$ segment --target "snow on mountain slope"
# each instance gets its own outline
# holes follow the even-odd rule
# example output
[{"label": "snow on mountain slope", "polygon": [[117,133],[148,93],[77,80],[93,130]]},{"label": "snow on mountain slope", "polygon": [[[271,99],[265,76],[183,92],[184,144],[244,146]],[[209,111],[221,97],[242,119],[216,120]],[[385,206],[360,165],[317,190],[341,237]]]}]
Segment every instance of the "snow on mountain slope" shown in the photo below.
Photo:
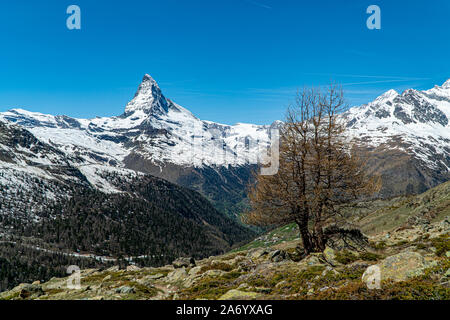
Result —
[{"label": "snow on mountain slope", "polygon": [[54,146],[71,156],[82,157],[86,162],[105,163],[115,166],[123,166],[123,159],[132,152],[140,155],[156,164],[172,163],[177,165],[198,167],[209,166],[234,166],[257,163],[259,151],[269,146],[270,126],[260,126],[249,124],[226,125],[198,119],[189,111],[165,98],[155,80],[146,74],[134,97],[125,108],[125,112],[122,116],[90,119],[77,119],[64,116],[53,116],[16,109],[0,114],[0,119],[18,124],[26,128],[41,140]]},{"label": "snow on mountain slope", "polygon": [[389,144],[391,148],[397,148],[413,155],[424,162],[429,168],[440,169],[448,172],[450,168],[450,79],[441,86],[436,86],[432,89],[425,91],[407,90],[400,94],[392,90],[385,93],[372,102],[362,106],[349,109],[344,115],[348,122],[348,126],[352,135],[370,146],[377,147],[384,144]]},{"label": "snow on mountain slope", "polygon": [[[223,200],[223,192],[233,194],[230,201],[238,205],[242,199],[241,194],[250,176],[250,167],[258,163],[269,145],[272,130],[280,126],[280,122],[263,126],[248,124],[227,125],[198,119],[189,111],[165,97],[155,80],[150,75],[145,75],[134,97],[126,106],[123,115],[112,117],[99,117],[92,119],[78,119],[65,116],[53,116],[16,109],[0,113],[0,121],[17,124],[27,129],[40,140],[65,155],[67,163],[78,168],[86,166],[120,169],[128,168],[152,174],[182,185],[190,187],[207,195],[213,202]],[[390,90],[368,104],[351,108],[342,115],[347,122],[350,133],[361,145],[378,151],[381,165],[373,164],[381,167],[387,179],[395,173],[403,172],[395,178],[404,182],[396,192],[403,192],[411,180],[419,179],[421,186],[410,187],[416,192],[450,179],[450,79],[443,84],[426,91],[407,90],[402,93]],[[88,181],[102,190],[110,190],[108,184],[96,175],[96,170],[84,170]],[[380,156],[380,151],[397,152],[395,156]],[[393,167],[393,161],[407,161],[400,170],[399,164]],[[46,161],[44,156],[40,161]]]}]

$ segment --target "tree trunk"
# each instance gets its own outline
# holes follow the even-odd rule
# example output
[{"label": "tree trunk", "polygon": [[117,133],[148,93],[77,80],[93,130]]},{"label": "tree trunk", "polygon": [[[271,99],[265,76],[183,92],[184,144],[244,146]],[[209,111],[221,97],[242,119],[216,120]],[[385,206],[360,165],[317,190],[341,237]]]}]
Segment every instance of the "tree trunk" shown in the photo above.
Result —
[{"label": "tree trunk", "polygon": [[326,240],[323,231],[322,224],[320,223],[316,223],[316,224],[314,227],[313,240],[315,248],[314,247],[315,251],[313,252],[322,252],[325,250]]},{"label": "tree trunk", "polygon": [[325,250],[326,240],[321,226],[316,226],[313,233],[310,232],[307,226],[307,222],[305,223],[299,222],[297,224],[299,228],[300,234],[302,241],[304,250],[306,255],[316,252],[322,252]]},{"label": "tree trunk", "polygon": [[300,233],[305,253],[305,255],[307,255],[313,252],[314,252],[314,245],[312,241],[312,238],[308,228],[307,223],[302,222],[298,223],[297,223]]}]

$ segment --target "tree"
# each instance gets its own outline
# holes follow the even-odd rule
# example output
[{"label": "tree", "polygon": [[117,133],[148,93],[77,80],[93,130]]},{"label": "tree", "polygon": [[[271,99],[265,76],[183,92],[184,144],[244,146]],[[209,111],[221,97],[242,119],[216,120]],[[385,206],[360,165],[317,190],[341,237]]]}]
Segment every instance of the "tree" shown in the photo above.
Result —
[{"label": "tree", "polygon": [[321,252],[325,249],[325,245],[339,237],[343,239],[362,235],[356,228],[342,228],[343,219],[342,210],[346,207],[354,205],[359,198],[371,196],[380,189],[380,177],[369,177],[364,170],[365,162],[358,154],[357,149],[346,133],[346,126],[340,115],[345,109],[343,90],[332,83],[326,90],[316,89],[306,89],[298,93],[294,106],[288,107],[286,119],[280,131],[279,169],[276,175],[256,175],[254,184],[249,187],[250,210],[242,216],[245,223],[259,226],[280,225],[294,222],[298,225],[305,253]]}]

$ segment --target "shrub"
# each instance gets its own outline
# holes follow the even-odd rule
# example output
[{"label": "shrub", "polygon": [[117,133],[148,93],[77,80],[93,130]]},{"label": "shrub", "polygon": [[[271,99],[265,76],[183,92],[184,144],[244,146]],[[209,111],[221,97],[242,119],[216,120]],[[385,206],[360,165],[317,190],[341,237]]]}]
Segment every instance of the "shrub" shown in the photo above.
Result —
[{"label": "shrub", "polygon": [[336,259],[339,263],[344,264],[348,264],[353,262],[357,260],[358,258],[355,254],[347,250],[343,250],[342,252],[336,252]]},{"label": "shrub", "polygon": [[369,252],[362,252],[359,257],[363,260],[366,261],[376,261],[380,260],[381,256],[377,254]]},{"label": "shrub", "polygon": [[432,242],[432,246],[436,248],[436,255],[439,256],[443,256],[448,251],[450,251],[450,238],[449,234],[444,234],[446,235],[441,235],[440,237],[432,239],[431,242]]}]

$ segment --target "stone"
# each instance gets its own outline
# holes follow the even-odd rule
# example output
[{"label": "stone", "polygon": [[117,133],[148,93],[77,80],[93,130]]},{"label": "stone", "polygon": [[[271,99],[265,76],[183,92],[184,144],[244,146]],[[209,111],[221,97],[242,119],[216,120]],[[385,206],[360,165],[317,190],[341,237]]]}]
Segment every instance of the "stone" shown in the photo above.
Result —
[{"label": "stone", "polygon": [[119,266],[114,266],[109,268],[105,271],[113,272],[115,272],[119,271]]},{"label": "stone", "polygon": [[131,272],[135,271],[139,271],[141,269],[137,266],[133,265],[129,265],[128,267],[127,265],[126,271]]},{"label": "stone", "polygon": [[188,274],[190,275],[188,276],[194,276],[198,275],[201,271],[202,267],[198,266],[197,266],[195,267],[194,267],[190,269]]},{"label": "stone", "polygon": [[271,288],[261,287],[257,287],[253,288],[253,290],[259,293],[261,293],[268,294],[272,292],[272,289]]},{"label": "stone", "polygon": [[210,270],[206,271],[203,275],[204,276],[214,277],[218,277],[224,275],[226,272],[222,270]]},{"label": "stone", "polygon": [[165,275],[161,273],[157,273],[157,274],[150,275],[146,277],[145,278],[149,280],[157,280],[165,277]]},{"label": "stone", "polygon": [[181,269],[176,269],[168,274],[166,278],[166,281],[169,282],[176,282],[185,280],[188,276],[188,275],[185,268],[179,268]]},{"label": "stone", "polygon": [[267,249],[263,248],[256,248],[248,251],[247,256],[249,258],[254,259],[258,259],[268,254],[269,252]]},{"label": "stone", "polygon": [[45,294],[41,286],[40,285],[32,284],[24,284],[22,285],[21,286],[19,295],[22,299],[26,299],[32,297],[39,297]]},{"label": "stone", "polygon": [[323,277],[330,273],[335,274],[333,275],[338,275],[339,273],[338,271],[333,268],[329,266],[327,266],[324,270],[321,275]]},{"label": "stone", "polygon": [[416,252],[406,251],[386,258],[376,265],[380,270],[382,280],[391,279],[397,282],[399,281],[403,281],[416,276],[422,275],[424,270],[432,265],[432,262],[426,261],[423,256]]},{"label": "stone", "polygon": [[193,257],[189,258],[182,257],[177,259],[172,263],[173,267],[177,269],[180,268],[187,268],[191,266],[196,266],[196,263]]},{"label": "stone", "polygon": [[269,256],[270,260],[271,260],[277,256],[281,254],[281,250],[276,250],[272,252],[269,254]]},{"label": "stone", "polygon": [[113,276],[109,275],[105,277],[104,277],[102,281],[103,282],[105,282],[111,279],[112,277]]},{"label": "stone", "polygon": [[243,288],[243,290],[251,288],[249,287],[251,286],[247,283],[243,283],[239,285],[238,290],[242,290]]},{"label": "stone", "polygon": [[302,264],[308,266],[323,265],[323,257],[321,253],[312,253],[299,262],[299,264]]},{"label": "stone", "polygon": [[123,286],[118,288],[114,291],[117,293],[122,294],[131,294],[135,293],[135,289],[132,287],[127,286]]},{"label": "stone", "polygon": [[289,256],[285,251],[279,250],[275,250],[269,254],[269,259],[273,262],[280,262],[285,260],[289,260]]},{"label": "stone", "polygon": [[227,292],[218,299],[221,300],[249,300],[256,299],[260,296],[261,295],[255,292],[247,292],[235,289],[232,289]]},{"label": "stone", "polygon": [[323,256],[328,263],[333,266],[337,266],[341,264],[336,260],[336,257],[335,250],[327,246],[324,251],[323,254]]}]

